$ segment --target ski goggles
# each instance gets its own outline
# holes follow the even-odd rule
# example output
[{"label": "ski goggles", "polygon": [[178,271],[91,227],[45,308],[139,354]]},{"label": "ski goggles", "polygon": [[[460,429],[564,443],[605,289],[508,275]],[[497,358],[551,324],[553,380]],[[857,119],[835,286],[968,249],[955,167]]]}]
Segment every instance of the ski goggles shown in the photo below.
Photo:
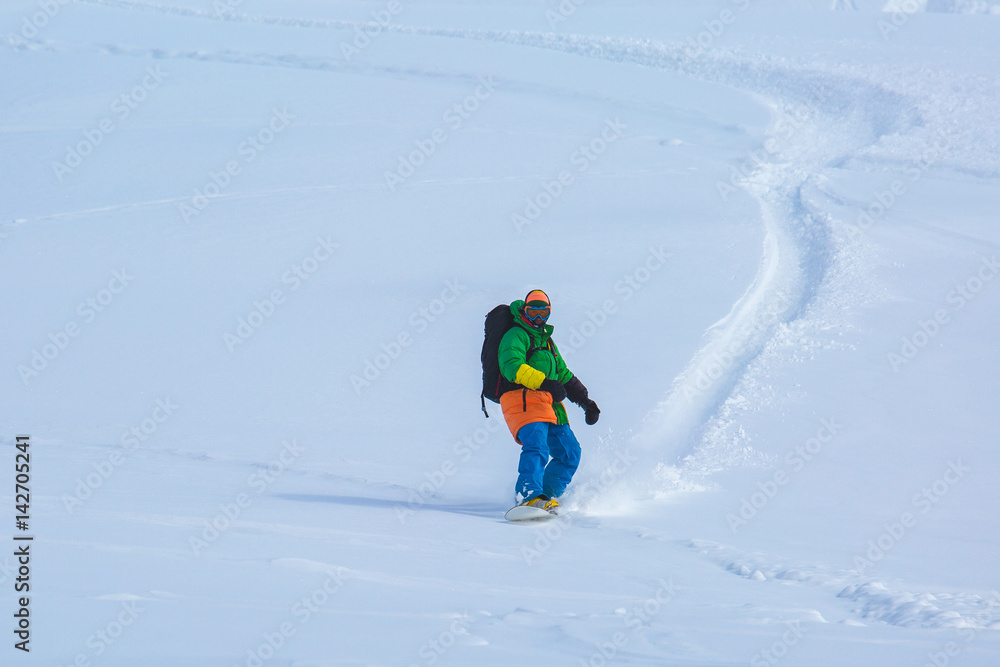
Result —
[{"label": "ski goggles", "polygon": [[546,322],[550,315],[551,310],[549,306],[524,306],[524,312],[525,316],[528,321],[537,326]]}]

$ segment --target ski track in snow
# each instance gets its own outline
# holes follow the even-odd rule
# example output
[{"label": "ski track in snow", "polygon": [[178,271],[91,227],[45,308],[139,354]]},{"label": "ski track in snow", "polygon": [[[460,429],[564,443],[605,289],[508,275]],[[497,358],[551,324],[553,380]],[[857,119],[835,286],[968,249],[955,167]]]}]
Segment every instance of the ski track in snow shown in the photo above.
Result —
[{"label": "ski track in snow", "polygon": [[[887,583],[863,578],[857,571],[836,569],[816,564],[792,564],[775,560],[760,554],[745,553],[731,547],[704,540],[687,540],[681,545],[692,549],[736,575],[755,581],[764,582],[773,581],[818,586],[829,589],[839,597],[855,602],[852,612],[867,620],[903,627],[944,628],[1000,629],[1000,595],[995,592],[989,597],[976,593],[917,593],[900,590]],[[648,533],[640,533],[641,538],[661,540],[669,539]]]},{"label": "ski track in snow", "polygon": [[[767,348],[773,356],[798,344],[816,316],[817,296],[832,268],[841,275],[840,301],[854,289],[841,247],[833,239],[830,217],[802,196],[805,189],[815,188],[824,169],[856,162],[881,164],[911,155],[915,160],[933,132],[948,136],[944,165],[978,175],[997,176],[989,151],[1000,149],[1000,136],[970,138],[967,127],[989,125],[954,122],[956,114],[983,113],[986,107],[968,101],[989,96],[988,81],[971,78],[962,82],[968,96],[964,103],[914,85],[917,73],[884,68],[869,72],[836,63],[823,68],[782,58],[716,49],[692,56],[686,45],[633,39],[536,32],[430,28],[390,24],[378,29],[388,33],[494,42],[563,52],[585,57],[663,70],[730,86],[757,96],[770,106],[774,116],[767,139],[779,148],[759,159],[748,156],[749,169],[743,169],[731,179],[731,185],[742,188],[758,202],[765,234],[762,256],[756,278],[726,316],[706,332],[706,342],[674,382],[670,392],[647,417],[634,442],[656,458],[648,467],[680,465],[682,477],[693,477],[696,485],[721,468],[754,460],[752,449],[742,442],[735,419],[748,402],[755,408],[765,400],[766,365],[752,365]],[[335,71],[451,78],[455,75],[349,64],[342,59],[232,52],[186,52],[107,45],[99,47],[107,53]],[[346,30],[376,26],[370,22],[280,17],[198,10],[136,0],[80,0],[87,4],[206,20],[296,28]],[[957,84],[949,72],[941,72],[934,85],[948,92]],[[51,44],[34,43],[35,48],[57,48]],[[646,479],[644,485],[656,487],[657,481]]]},{"label": "ski track in snow", "polygon": [[[757,276],[728,314],[707,331],[704,343],[635,436],[635,442],[653,458],[647,471],[649,486],[662,492],[697,489],[714,471],[754,459],[738,428],[740,412],[767,402],[766,379],[770,362],[788,360],[810,330],[828,328],[826,311],[863,296],[852,296],[861,269],[846,258],[844,232],[808,195],[821,190],[824,169],[852,164],[876,167],[916,159],[932,134],[946,137],[945,153],[939,165],[978,176],[999,176],[991,156],[1000,148],[998,111],[983,101],[993,96],[986,81],[964,76],[965,101],[945,93],[955,89],[947,71],[929,75],[934,82],[921,84],[913,73],[889,66],[864,69],[844,63],[821,68],[775,57],[711,49],[693,57],[684,46],[647,40],[532,32],[424,28],[390,24],[383,31],[433,38],[467,39],[558,51],[586,57],[659,69],[733,87],[759,97],[774,111],[768,138],[778,148],[759,159],[747,159],[751,168],[736,171],[729,185],[742,189],[757,201],[765,234]],[[972,593],[916,593],[894,590],[886,583],[861,579],[856,572],[817,565],[789,565],[712,542],[692,539],[681,544],[739,576],[758,581],[820,586],[855,605],[852,611],[863,619],[906,627],[941,628],[1000,628],[1000,622],[984,623],[979,619],[996,617],[1000,601]],[[368,73],[449,77],[453,75],[347,64],[341,59],[233,52],[173,51],[117,45],[74,46],[34,40],[22,48],[55,51],[88,48],[114,55],[187,59],[250,65]],[[232,12],[218,13],[131,0],[77,0],[106,8],[145,11],[189,18],[295,28],[346,30],[376,25],[366,22],[257,16]],[[236,529],[316,535],[332,531],[239,521]],[[374,573],[351,573],[369,580],[411,586],[455,583],[398,578]],[[283,559],[275,565],[328,569],[334,566]],[[666,542],[672,539],[642,532],[639,536]],[[974,128],[993,127],[993,134],[976,134]],[[170,524],[195,525],[190,520],[173,518]],[[174,200],[122,206],[163,205]]]},{"label": "ski track in snow", "polygon": [[[801,316],[823,280],[831,253],[822,219],[812,215],[801,203],[800,189],[808,177],[828,165],[850,159],[856,151],[811,154],[791,146],[782,164],[767,160],[733,181],[758,200],[765,231],[763,255],[756,279],[726,317],[708,331],[708,340],[675,382],[671,392],[648,417],[635,441],[668,462],[693,453],[706,435],[705,427],[728,399],[750,363],[781,326]],[[644,40],[515,31],[437,29],[388,24],[383,30],[402,34],[487,41],[566,52],[591,58],[661,69],[727,85],[775,100],[776,121],[783,121],[785,104],[794,102],[821,117],[849,116],[866,131],[850,126],[836,135],[845,145],[863,149],[887,133],[903,131],[915,123],[904,111],[914,106],[905,97],[856,77],[811,71],[776,58],[749,58],[736,53],[715,50],[693,58],[683,46]],[[103,7],[146,11],[197,19],[288,27],[346,30],[373,25],[366,22],[257,16],[233,12],[213,12],[131,0],[82,0]],[[106,53],[338,71],[358,70],[340,59],[226,52],[184,52],[107,45],[100,47]],[[716,447],[715,461],[687,471],[703,477],[733,456],[725,447]],[[858,98],[865,101],[859,109],[845,109],[840,100]],[[57,49],[52,43],[34,43],[35,48]],[[719,358],[727,359],[721,372],[715,373]],[[408,73],[403,68],[390,73]],[[861,145],[852,137],[861,135]]]}]

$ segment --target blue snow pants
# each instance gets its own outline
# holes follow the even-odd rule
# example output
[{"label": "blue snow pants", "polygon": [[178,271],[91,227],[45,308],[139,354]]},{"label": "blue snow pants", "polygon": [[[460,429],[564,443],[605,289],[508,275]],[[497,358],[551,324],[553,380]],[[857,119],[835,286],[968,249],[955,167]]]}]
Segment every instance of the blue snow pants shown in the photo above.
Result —
[{"label": "blue snow pants", "polygon": [[542,494],[555,498],[561,496],[580,464],[581,448],[569,425],[560,425],[544,422],[526,424],[519,430],[517,436],[523,446],[519,461],[516,489],[520,501]]}]

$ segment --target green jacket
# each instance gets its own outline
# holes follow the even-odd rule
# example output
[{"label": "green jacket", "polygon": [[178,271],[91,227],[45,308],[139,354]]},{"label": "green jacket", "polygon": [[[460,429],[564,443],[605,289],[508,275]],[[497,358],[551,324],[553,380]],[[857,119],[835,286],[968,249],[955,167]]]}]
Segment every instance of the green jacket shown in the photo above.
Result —
[{"label": "green jacket", "polygon": [[[498,359],[501,372],[508,381],[516,383],[519,369],[525,364],[544,374],[547,379],[554,379],[564,383],[573,378],[573,373],[569,371],[555,344],[551,339],[554,328],[546,323],[540,330],[525,323],[520,315],[525,301],[519,300],[509,304],[516,324],[504,335],[499,346]],[[553,405],[558,424],[568,424],[568,418],[564,405],[560,402]],[[528,348],[545,348],[535,350],[527,359]]]}]

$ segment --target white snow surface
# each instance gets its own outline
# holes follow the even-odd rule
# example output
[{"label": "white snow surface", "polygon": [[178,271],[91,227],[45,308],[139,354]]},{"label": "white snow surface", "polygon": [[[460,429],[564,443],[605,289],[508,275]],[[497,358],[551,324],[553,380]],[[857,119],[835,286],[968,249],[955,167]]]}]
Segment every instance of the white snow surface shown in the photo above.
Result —
[{"label": "white snow surface", "polygon": [[[299,0],[19,0],[2,3],[0,220],[0,474],[3,664],[291,666],[348,665],[1000,665],[1000,499],[997,413],[1000,307],[1000,28],[997,3],[744,0],[697,2],[327,2]],[[539,286],[552,296],[556,343],[603,411],[594,427],[568,406],[584,457],[559,518],[537,526],[506,523],[519,452],[493,403],[485,420],[478,403],[483,315]],[[30,534],[31,653],[14,649],[17,570],[13,536]],[[15,529],[16,436],[31,435],[29,531]]]}]

